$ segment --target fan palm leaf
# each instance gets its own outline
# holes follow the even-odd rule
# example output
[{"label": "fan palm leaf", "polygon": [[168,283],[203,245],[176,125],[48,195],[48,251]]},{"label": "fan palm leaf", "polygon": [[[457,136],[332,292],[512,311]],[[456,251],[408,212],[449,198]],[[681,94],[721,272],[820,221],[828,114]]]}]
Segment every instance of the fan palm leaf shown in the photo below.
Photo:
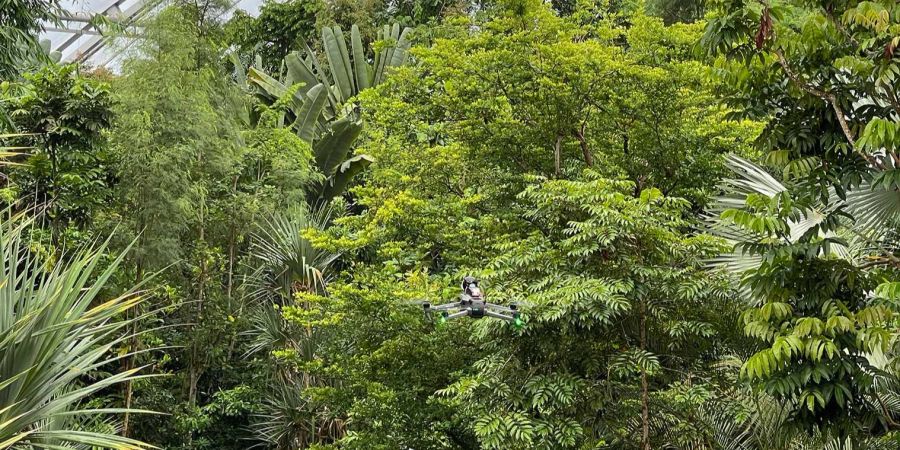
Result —
[{"label": "fan palm leaf", "polygon": [[[726,159],[726,165],[732,170],[734,177],[724,180],[721,185],[725,193],[716,199],[707,211],[706,220],[707,230],[712,234],[720,237],[733,246],[734,250],[711,259],[708,263],[715,268],[725,268],[729,273],[740,274],[758,268],[763,259],[761,255],[746,253],[739,244],[747,242],[755,242],[764,238],[734,224],[720,219],[720,213],[730,209],[741,209],[746,207],[748,198],[752,195],[762,195],[770,198],[788,191],[788,187],[777,180],[764,169],[756,164],[734,155],[729,155]],[[796,243],[811,230],[820,225],[832,212],[842,205],[837,196],[832,192],[828,205],[817,205],[811,208],[807,208],[799,218],[788,221],[787,244]],[[830,250],[831,254],[841,258],[848,259],[852,256],[845,246],[831,245]],[[822,233],[821,237],[836,237],[835,232]]]},{"label": "fan palm leaf", "polygon": [[333,209],[328,206],[311,210],[300,209],[292,213],[274,215],[266,220],[253,235],[253,243],[250,253],[257,266],[248,280],[252,296],[258,299],[271,299],[273,295],[280,297],[283,301],[289,299],[297,290],[324,293],[326,277],[325,270],[338,258],[338,254],[322,251],[314,247],[303,235],[306,230],[311,229],[323,230],[330,222],[333,215]]}]

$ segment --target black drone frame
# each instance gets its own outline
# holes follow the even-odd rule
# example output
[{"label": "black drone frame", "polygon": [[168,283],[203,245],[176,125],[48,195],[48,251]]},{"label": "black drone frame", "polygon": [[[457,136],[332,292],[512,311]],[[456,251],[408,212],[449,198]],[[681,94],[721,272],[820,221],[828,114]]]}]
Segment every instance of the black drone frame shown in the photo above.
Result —
[{"label": "black drone frame", "polygon": [[431,318],[434,311],[440,312],[441,321],[445,321],[465,317],[476,319],[487,317],[499,319],[521,325],[522,321],[517,304],[512,302],[508,307],[487,302],[478,286],[478,280],[472,277],[465,277],[462,284],[463,291],[457,302],[433,306],[428,302],[423,303],[424,312],[427,318]]},{"label": "black drone frame", "polygon": [[[479,319],[485,317],[489,317],[514,322],[520,318],[520,314],[517,310],[517,304],[512,304],[508,307],[470,298],[465,298],[469,296],[461,295],[459,302],[438,305],[434,306],[427,302],[423,303],[425,314],[430,317],[432,313],[436,311],[441,313],[441,317],[446,320],[450,320],[463,317],[470,317],[474,319]],[[459,310],[455,312],[449,312],[453,310]]]}]

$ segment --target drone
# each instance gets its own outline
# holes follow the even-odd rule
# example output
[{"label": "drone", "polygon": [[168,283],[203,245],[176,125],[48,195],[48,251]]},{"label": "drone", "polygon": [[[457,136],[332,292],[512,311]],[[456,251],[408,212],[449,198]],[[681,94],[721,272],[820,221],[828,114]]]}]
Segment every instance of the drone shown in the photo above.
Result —
[{"label": "drone", "polygon": [[461,286],[462,292],[459,296],[457,302],[433,306],[428,301],[422,304],[426,318],[431,319],[433,310],[440,312],[440,323],[463,317],[469,317],[473,319],[480,319],[487,317],[499,319],[510,322],[519,327],[524,326],[524,321],[521,317],[516,303],[511,303],[508,307],[487,302],[476,278],[471,276],[467,276],[463,278]]}]

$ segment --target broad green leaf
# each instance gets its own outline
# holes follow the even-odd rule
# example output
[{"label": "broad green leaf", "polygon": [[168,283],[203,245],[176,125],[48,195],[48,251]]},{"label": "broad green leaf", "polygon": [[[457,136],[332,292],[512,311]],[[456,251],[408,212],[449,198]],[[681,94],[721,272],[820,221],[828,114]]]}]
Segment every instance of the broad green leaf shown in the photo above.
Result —
[{"label": "broad green leaf", "polygon": [[354,177],[366,169],[374,160],[371,156],[365,155],[358,155],[342,163],[338,169],[325,185],[320,198],[326,201],[328,201],[337,196],[342,194]]},{"label": "broad green leaf", "polygon": [[343,38],[339,27],[325,27],[322,31],[323,43],[326,53],[326,55],[338,97],[338,102],[343,103],[353,96],[353,85],[349,68],[349,58],[346,54],[346,44],[338,41]]},{"label": "broad green leaf", "polygon": [[321,113],[325,105],[327,97],[326,88],[322,84],[318,84],[307,92],[305,100],[300,108],[296,113],[296,119],[294,125],[297,135],[306,142],[312,144],[315,134],[316,126],[319,121]]},{"label": "broad green leaf", "polygon": [[341,163],[348,158],[353,144],[360,133],[362,129],[362,124],[350,118],[345,117],[331,124],[320,138],[314,143],[313,148],[318,168],[327,177],[333,175]]},{"label": "broad green leaf", "polygon": [[358,27],[355,23],[351,29],[351,43],[353,54],[353,61],[356,80],[356,84],[358,92],[368,88],[372,85],[370,77],[371,69],[365,57],[365,54]]},{"label": "broad green leaf", "polygon": [[253,67],[251,67],[248,72],[248,79],[250,83],[260,87],[267,96],[273,101],[282,98],[287,92],[287,87],[282,83],[264,72]]}]

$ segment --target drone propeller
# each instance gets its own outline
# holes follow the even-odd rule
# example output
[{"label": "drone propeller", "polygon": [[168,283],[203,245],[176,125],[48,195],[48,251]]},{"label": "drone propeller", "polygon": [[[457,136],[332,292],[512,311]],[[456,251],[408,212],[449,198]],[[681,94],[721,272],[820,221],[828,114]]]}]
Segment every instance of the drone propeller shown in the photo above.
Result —
[{"label": "drone propeller", "polygon": [[425,304],[429,304],[431,303],[427,300],[409,300],[411,301],[407,301],[399,302],[403,305],[414,305],[421,306]]}]

